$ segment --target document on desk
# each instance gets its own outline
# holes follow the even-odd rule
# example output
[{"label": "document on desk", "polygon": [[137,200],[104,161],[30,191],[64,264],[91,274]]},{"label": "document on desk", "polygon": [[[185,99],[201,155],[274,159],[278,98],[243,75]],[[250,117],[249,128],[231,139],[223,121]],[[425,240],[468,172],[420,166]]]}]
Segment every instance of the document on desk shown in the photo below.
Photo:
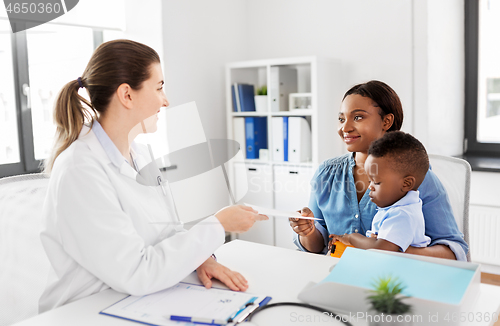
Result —
[{"label": "document on desk", "polygon": [[[185,318],[190,318],[200,320],[215,320],[214,324],[221,325],[226,324],[230,318],[236,320],[246,313],[253,306],[263,305],[270,301],[270,297],[256,295],[247,293],[215,288],[207,289],[203,286],[181,282],[170,288],[149,295],[141,296],[130,296],[101,311],[100,313],[111,316],[147,324],[152,325],[179,325],[178,321],[171,320],[171,316],[176,316],[178,320],[185,320]],[[192,325],[190,322],[185,325]]]},{"label": "document on desk", "polygon": [[252,207],[254,210],[258,211],[259,214],[268,216],[283,217],[288,218],[292,217],[293,218],[306,219],[319,220],[318,218],[301,216],[301,214],[297,212],[291,212],[272,209],[262,207],[245,203],[244,204],[244,205]]}]

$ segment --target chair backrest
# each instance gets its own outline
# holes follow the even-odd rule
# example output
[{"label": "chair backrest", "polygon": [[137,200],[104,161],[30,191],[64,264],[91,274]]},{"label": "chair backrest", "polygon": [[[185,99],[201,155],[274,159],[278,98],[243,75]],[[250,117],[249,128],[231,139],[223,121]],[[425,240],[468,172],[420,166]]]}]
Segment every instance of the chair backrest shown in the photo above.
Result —
[{"label": "chair backrest", "polygon": [[[430,165],[432,170],[440,180],[447,192],[457,224],[460,230],[464,235],[464,239],[469,245],[469,221],[468,223],[469,211],[470,183],[471,173],[471,168],[468,162],[462,159],[452,157],[433,154],[429,154]],[[470,247],[467,256],[467,260],[470,261]]]},{"label": "chair backrest", "polygon": [[49,179],[45,174],[31,174],[0,179],[0,326],[6,326],[30,317],[35,316],[38,312],[38,300],[46,285],[50,264],[42,246],[39,235],[41,223],[41,214]]}]

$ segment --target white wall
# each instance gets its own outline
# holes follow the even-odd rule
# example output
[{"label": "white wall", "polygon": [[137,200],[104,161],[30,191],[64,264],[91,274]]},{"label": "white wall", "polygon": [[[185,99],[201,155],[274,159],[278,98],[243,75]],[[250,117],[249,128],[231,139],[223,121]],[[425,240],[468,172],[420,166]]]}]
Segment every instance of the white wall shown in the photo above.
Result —
[{"label": "white wall", "polygon": [[[405,120],[405,129],[411,131],[412,91],[412,50],[411,1],[407,0],[399,1],[388,0],[376,1],[366,0],[344,1],[318,0],[314,1],[302,0],[252,0],[252,5],[248,7],[249,35],[249,51],[251,58],[281,57],[307,55],[318,55],[337,59],[342,62],[343,69],[341,77],[343,92],[355,84],[373,79],[382,80],[392,86],[401,97],[407,116]],[[337,111],[341,103],[332,109]],[[336,126],[337,122],[332,120],[332,125]]]},{"label": "white wall", "polygon": [[334,1],[330,0],[213,0],[163,1],[163,29],[168,95],[174,105],[196,99],[208,137],[225,137],[224,96],[224,64],[231,61],[307,55],[317,55],[339,59],[343,66],[341,78],[344,91],[354,84],[374,79],[385,81],[400,95],[405,111],[403,130],[415,134],[431,152],[452,155],[461,154],[463,134],[463,80],[464,76],[463,57],[463,0],[377,0]]},{"label": "white wall", "polygon": [[246,33],[247,28],[246,13],[247,2],[243,0],[192,0],[184,1],[170,0],[162,2],[165,79],[166,83],[165,87],[168,98],[172,106],[189,102],[196,101],[200,114],[207,138],[226,138],[226,133],[224,78],[224,66],[228,62],[248,59]]}]

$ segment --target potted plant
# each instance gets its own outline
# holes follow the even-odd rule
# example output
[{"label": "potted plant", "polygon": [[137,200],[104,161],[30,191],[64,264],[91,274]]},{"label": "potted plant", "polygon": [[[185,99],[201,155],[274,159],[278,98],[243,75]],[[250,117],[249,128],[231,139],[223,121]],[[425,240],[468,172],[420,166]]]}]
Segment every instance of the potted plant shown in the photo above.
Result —
[{"label": "potted plant", "polygon": [[267,87],[268,86],[264,85],[258,88],[257,89],[257,95],[255,95],[255,103],[256,111],[259,112],[266,112],[268,111],[267,94]]},{"label": "potted plant", "polygon": [[371,315],[367,318],[370,326],[378,326],[393,325],[403,326],[412,325],[411,315],[407,314],[411,311],[411,306],[401,301],[406,298],[408,298],[401,294],[405,287],[396,278],[390,277],[379,277],[373,284],[374,290],[370,291],[371,295],[367,297],[368,300],[371,305],[371,311],[376,313]]}]

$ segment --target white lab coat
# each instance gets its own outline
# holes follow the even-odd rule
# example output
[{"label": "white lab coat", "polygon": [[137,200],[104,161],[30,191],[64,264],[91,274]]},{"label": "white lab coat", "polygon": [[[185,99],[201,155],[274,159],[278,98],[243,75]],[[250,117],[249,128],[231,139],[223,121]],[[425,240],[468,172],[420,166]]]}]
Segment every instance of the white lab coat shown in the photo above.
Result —
[{"label": "white lab coat", "polygon": [[135,181],[136,171],[125,162],[119,169],[110,160],[93,131],[87,132],[90,128],[84,127],[78,139],[57,158],[51,176],[43,211],[43,224],[41,240],[52,266],[46,289],[39,300],[39,311],[43,312],[109,288],[133,295],[142,295],[154,292],[173,286],[198,267],[220,246],[224,243],[225,235],[224,229],[215,216],[208,217],[203,224],[195,226],[188,231],[175,231],[175,224],[149,224],[160,221],[175,221],[159,187],[144,186]]}]

